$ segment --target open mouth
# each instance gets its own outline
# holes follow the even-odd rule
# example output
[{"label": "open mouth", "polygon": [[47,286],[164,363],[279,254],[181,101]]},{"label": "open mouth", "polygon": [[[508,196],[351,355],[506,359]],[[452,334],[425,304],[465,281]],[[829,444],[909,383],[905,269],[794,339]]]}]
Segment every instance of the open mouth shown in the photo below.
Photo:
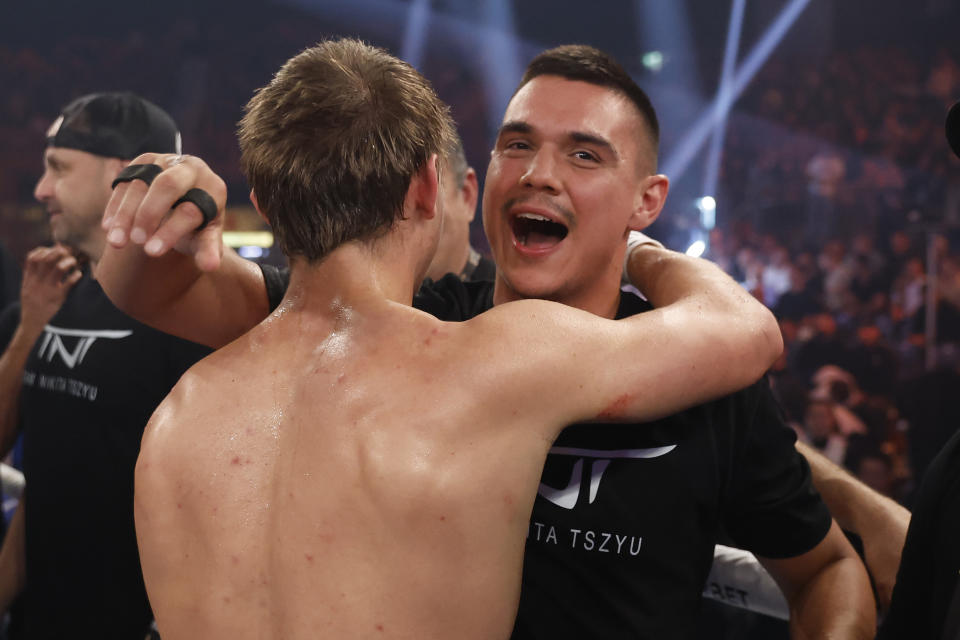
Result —
[{"label": "open mouth", "polygon": [[520,213],[512,218],[511,222],[514,236],[519,245],[529,249],[540,250],[552,248],[561,242],[566,236],[568,232],[567,227],[544,216],[531,213]]}]

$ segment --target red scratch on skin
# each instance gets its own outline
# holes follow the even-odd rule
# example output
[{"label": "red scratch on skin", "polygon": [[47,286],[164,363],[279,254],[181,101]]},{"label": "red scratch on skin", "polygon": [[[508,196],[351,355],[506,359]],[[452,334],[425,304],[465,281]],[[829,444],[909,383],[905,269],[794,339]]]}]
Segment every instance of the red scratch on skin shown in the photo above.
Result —
[{"label": "red scratch on skin", "polygon": [[178,501],[177,505],[177,509],[182,509],[182,503],[179,503]]},{"label": "red scratch on skin", "polygon": [[231,558],[232,563],[234,564],[238,564],[239,562],[239,557],[235,555],[232,555]]},{"label": "red scratch on skin", "polygon": [[429,336],[424,340],[424,344],[429,346],[430,345],[432,340],[432,336],[435,336],[439,334],[439,328],[435,327],[431,330],[430,336]]},{"label": "red scratch on skin", "polygon": [[312,563],[314,560],[314,559],[313,555],[309,554],[305,554],[305,557],[308,562]]},{"label": "red scratch on skin", "polygon": [[377,631],[382,632],[384,632],[384,626],[381,624],[377,624],[376,627]]},{"label": "red scratch on skin", "polygon": [[239,465],[240,464],[240,460],[239,456],[235,456],[231,461],[231,464],[235,465]]},{"label": "red scratch on skin", "polygon": [[446,519],[444,515],[441,515],[439,518],[440,521],[445,521],[445,519]]},{"label": "red scratch on skin", "polygon": [[623,417],[626,408],[630,400],[630,394],[624,394],[619,397],[610,405],[605,409],[599,413],[597,417],[601,419],[614,419]]}]

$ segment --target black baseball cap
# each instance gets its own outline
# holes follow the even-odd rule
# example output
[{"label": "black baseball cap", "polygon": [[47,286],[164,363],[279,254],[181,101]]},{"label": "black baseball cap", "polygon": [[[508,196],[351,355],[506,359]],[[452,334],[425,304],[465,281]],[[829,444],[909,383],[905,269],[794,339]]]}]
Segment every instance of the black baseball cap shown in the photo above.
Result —
[{"label": "black baseball cap", "polygon": [[956,102],[952,107],[948,113],[946,121],[946,137],[951,148],[956,155],[960,158],[960,102]]},{"label": "black baseball cap", "polygon": [[126,92],[112,92],[85,95],[70,102],[47,131],[47,146],[77,149],[101,156],[131,159],[143,153],[181,153],[180,134],[173,119],[160,107],[132,93]]}]

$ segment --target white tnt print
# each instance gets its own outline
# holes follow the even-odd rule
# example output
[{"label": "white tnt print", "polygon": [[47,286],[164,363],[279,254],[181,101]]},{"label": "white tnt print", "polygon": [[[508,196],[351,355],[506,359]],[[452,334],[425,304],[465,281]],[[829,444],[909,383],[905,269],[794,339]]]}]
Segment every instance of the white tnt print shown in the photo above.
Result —
[{"label": "white tnt print", "polygon": [[596,450],[561,447],[552,447],[548,455],[580,456],[580,458],[574,465],[567,486],[562,488],[556,488],[540,483],[538,491],[539,495],[561,508],[572,510],[578,503],[583,473],[583,464],[585,459],[590,459],[588,467],[590,476],[588,503],[592,504],[596,498],[602,477],[613,458],[645,459],[662,456],[675,449],[676,444],[662,447],[622,450]]},{"label": "white tnt print", "polygon": [[[67,329],[46,325],[42,341],[38,353],[38,357],[49,362],[57,355],[61,357],[65,364],[71,369],[80,364],[94,343],[98,338],[111,339],[122,339],[132,334],[131,330],[89,330]],[[63,338],[79,338],[70,350],[68,349]]]}]

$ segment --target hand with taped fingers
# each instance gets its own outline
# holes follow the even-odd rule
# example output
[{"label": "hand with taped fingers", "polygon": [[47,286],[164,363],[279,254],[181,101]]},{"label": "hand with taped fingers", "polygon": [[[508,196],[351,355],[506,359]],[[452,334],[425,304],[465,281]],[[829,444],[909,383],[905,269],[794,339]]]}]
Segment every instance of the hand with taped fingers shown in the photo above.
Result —
[{"label": "hand with taped fingers", "polygon": [[[121,174],[104,214],[102,225],[107,234],[107,241],[113,247],[122,248],[130,242],[143,246],[146,254],[155,257],[162,256],[172,248],[193,258],[198,268],[204,271],[214,270],[219,266],[222,253],[222,233],[226,191],[225,183],[199,157],[148,153],[138,157]],[[208,221],[198,203],[216,212]],[[141,165],[154,165],[160,170],[145,168]]]},{"label": "hand with taped fingers", "polygon": [[82,275],[76,258],[67,247],[58,244],[52,247],[39,247],[33,250],[27,255],[24,267],[20,298],[21,306],[21,328],[33,336],[39,336],[45,326],[61,307],[69,291]]}]

